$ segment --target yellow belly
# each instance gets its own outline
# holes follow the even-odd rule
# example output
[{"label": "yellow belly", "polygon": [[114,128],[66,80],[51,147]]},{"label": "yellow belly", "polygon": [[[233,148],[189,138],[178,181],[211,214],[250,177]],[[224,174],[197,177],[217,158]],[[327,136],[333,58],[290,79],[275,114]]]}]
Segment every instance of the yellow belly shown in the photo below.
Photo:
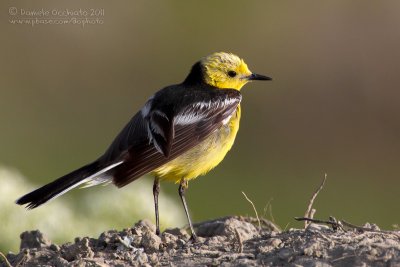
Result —
[{"label": "yellow belly", "polygon": [[239,128],[240,117],[241,113],[240,107],[239,105],[235,113],[227,123],[213,133],[204,141],[175,159],[156,169],[151,173],[162,180],[172,181],[178,183],[183,178],[189,180],[205,174],[218,165],[223,159],[232,146]]}]

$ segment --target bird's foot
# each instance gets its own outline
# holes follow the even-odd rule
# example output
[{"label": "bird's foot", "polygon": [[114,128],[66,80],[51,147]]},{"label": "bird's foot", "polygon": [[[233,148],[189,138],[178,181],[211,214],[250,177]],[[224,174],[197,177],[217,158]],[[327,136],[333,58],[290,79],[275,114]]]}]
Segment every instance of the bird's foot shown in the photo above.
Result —
[{"label": "bird's foot", "polygon": [[190,239],[188,240],[194,243],[197,243],[199,240],[196,234],[193,232]]}]

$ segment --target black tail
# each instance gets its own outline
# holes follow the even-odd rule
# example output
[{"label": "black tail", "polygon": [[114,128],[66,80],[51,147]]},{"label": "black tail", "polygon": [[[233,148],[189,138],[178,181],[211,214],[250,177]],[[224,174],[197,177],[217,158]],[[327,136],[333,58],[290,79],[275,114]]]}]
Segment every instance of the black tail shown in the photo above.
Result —
[{"label": "black tail", "polygon": [[95,160],[95,162],[84,166],[72,172],[61,177],[54,181],[23,196],[16,201],[16,204],[22,205],[27,204],[27,209],[32,209],[37,207],[43,204],[51,199],[63,194],[77,186],[86,178],[98,172],[101,168],[99,162]]}]

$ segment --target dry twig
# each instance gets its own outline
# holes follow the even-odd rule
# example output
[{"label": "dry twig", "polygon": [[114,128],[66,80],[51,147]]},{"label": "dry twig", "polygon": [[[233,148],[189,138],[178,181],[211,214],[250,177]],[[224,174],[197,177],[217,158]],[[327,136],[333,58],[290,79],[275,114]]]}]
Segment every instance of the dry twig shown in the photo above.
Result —
[{"label": "dry twig", "polygon": [[331,225],[334,230],[341,229],[343,229],[343,226],[340,221],[329,219],[331,220],[325,221],[327,220],[322,220],[305,217],[295,217],[294,219],[298,221],[301,221],[308,222],[307,226],[308,225],[312,222],[312,223],[325,224]]},{"label": "dry twig", "polygon": [[295,217],[295,220],[300,221],[306,221],[319,224],[326,224],[331,226],[335,231],[339,229],[345,231],[350,229],[352,230],[356,230],[362,232],[382,233],[387,234],[392,234],[400,238],[398,231],[382,230],[366,227],[358,226],[343,220],[338,220],[330,215],[329,220],[322,220],[304,217]]},{"label": "dry twig", "polygon": [[12,267],[12,266],[6,257],[1,251],[0,253],[0,257],[4,262],[7,267]]},{"label": "dry twig", "polygon": [[235,229],[235,233],[238,243],[239,247],[239,251],[237,252],[242,253],[243,251],[243,242],[241,238],[240,234],[237,229],[236,227]]},{"label": "dry twig", "polygon": [[255,206],[252,201],[248,198],[246,194],[242,191],[242,193],[246,199],[252,206],[255,212],[259,227],[260,230],[261,228],[261,223],[256,209]]},{"label": "dry twig", "polygon": [[[310,218],[312,219],[316,211],[316,210],[312,208],[314,202],[317,196],[324,186],[327,178],[327,174],[325,172],[324,178],[318,189],[315,191],[310,200],[306,211],[304,217],[306,218]],[[310,221],[304,220],[305,224],[305,229],[310,223]]]},{"label": "dry twig", "polygon": [[268,211],[269,219],[272,220],[270,221],[274,223],[275,221],[274,217],[272,213],[272,206],[271,201],[272,203],[273,198],[270,198],[265,207],[264,208],[264,215],[261,217],[267,217],[267,213]]}]

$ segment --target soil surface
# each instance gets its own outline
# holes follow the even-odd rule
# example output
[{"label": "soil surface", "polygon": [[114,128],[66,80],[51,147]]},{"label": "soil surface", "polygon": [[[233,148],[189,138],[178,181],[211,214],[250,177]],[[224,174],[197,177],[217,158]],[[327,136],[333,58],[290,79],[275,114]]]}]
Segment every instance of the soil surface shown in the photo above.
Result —
[{"label": "soil surface", "polygon": [[[134,227],[121,231],[111,230],[103,233],[97,238],[84,237],[75,239],[74,243],[68,243],[61,245],[54,244],[38,231],[25,232],[21,234],[21,251],[17,254],[8,253],[7,259],[12,266],[195,266],[400,266],[400,231],[380,231],[376,226],[372,227],[368,225],[369,230],[356,229],[350,230],[334,230],[324,225],[311,224],[305,229],[292,229],[282,232],[269,221],[261,220],[261,230],[256,219],[240,217],[228,217],[210,221],[195,225],[199,237],[196,242],[192,241],[186,229],[169,229],[163,232],[161,237],[155,235],[155,226],[147,220],[139,221]],[[4,260],[0,258],[1,266],[8,266]]]}]

